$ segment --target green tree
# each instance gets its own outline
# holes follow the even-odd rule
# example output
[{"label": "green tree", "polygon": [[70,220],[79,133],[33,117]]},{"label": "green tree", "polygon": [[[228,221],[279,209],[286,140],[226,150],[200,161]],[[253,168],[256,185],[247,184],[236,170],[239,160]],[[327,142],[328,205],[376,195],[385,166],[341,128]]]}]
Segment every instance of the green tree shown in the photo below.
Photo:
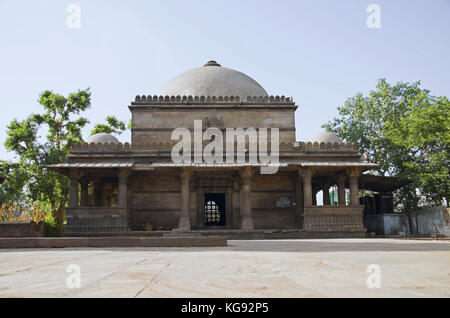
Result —
[{"label": "green tree", "polygon": [[[64,219],[64,211],[68,201],[68,193],[69,185],[66,177],[46,167],[48,165],[61,162],[68,154],[73,144],[82,140],[81,129],[87,125],[88,119],[77,116],[90,107],[90,90],[86,89],[70,94],[67,98],[47,90],[41,93],[38,101],[44,108],[44,112],[40,114],[32,114],[23,121],[13,120],[7,127],[7,137],[4,148],[15,153],[18,158],[18,163],[3,163],[4,166],[9,166],[7,185],[13,190],[25,194],[28,199],[42,202],[48,205],[60,231],[63,229]],[[40,140],[39,135],[40,128],[46,128],[47,133],[46,140]]]},{"label": "green tree", "polygon": [[0,161],[0,170],[3,174],[8,176],[4,183],[0,185],[0,205],[4,203],[8,203],[9,201],[13,201],[23,205],[26,203],[26,197],[22,191],[25,185],[28,178],[27,172],[24,166],[19,164],[6,161]]},{"label": "green tree", "polygon": [[410,177],[416,186],[421,189],[422,193],[426,195],[429,202],[433,204],[441,204],[445,198],[448,207],[450,188],[450,173],[449,169],[450,161],[450,101],[445,97],[430,97],[423,93],[412,103],[410,111],[406,113],[399,121],[394,123],[388,122],[386,125],[386,134],[391,139],[394,144],[411,149],[414,154],[414,160],[403,162],[405,168],[413,172]]},{"label": "green tree", "polygon": [[[368,152],[368,161],[377,163],[381,166],[373,172],[380,175],[394,176],[402,180],[417,180],[413,177],[417,171],[412,166],[404,163],[415,162],[417,158],[417,151],[409,144],[397,142],[390,133],[390,129],[399,125],[411,112],[417,103],[428,104],[433,104],[434,97],[430,95],[430,90],[420,89],[420,82],[408,83],[401,82],[391,85],[384,79],[380,79],[375,89],[370,92],[368,96],[359,93],[347,100],[343,106],[338,108],[339,116],[322,126],[335,133],[344,140],[348,142],[356,143],[362,152]],[[421,198],[417,193],[416,188],[423,189],[423,184],[414,182],[394,194],[397,210],[406,211],[417,208]]]},{"label": "green tree", "polygon": [[107,116],[106,121],[106,123],[102,124],[97,124],[91,132],[91,136],[98,133],[117,134],[122,134],[122,132],[126,130],[125,122],[121,121],[120,121],[114,116]]}]

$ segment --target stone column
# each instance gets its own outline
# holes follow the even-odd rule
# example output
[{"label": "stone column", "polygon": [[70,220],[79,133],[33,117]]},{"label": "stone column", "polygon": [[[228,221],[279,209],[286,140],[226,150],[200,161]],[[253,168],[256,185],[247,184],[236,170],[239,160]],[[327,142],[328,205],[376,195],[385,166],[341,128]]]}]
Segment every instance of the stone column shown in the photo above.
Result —
[{"label": "stone column", "polygon": [[79,197],[78,188],[79,181],[80,177],[78,171],[71,171],[69,177],[70,181],[69,196],[69,207],[72,208],[78,208]]},{"label": "stone column", "polygon": [[97,207],[102,207],[103,205],[103,186],[101,182],[100,178],[99,178],[94,181],[94,206]]},{"label": "stone column", "polygon": [[330,184],[325,183],[323,186],[322,190],[323,194],[323,205],[330,205],[330,195],[329,191],[330,187]]},{"label": "stone column", "polygon": [[227,189],[225,199],[225,228],[228,229],[232,229],[234,226],[234,222],[233,215],[234,215],[232,199],[233,194],[233,190],[231,187]]},{"label": "stone column", "polygon": [[313,206],[317,206],[317,193],[321,190],[317,187],[319,186],[312,186],[312,204]]},{"label": "stone column", "polygon": [[183,169],[180,175],[181,187],[181,209],[178,229],[184,231],[191,231],[190,210],[190,179],[192,175],[192,171]]},{"label": "stone column", "polygon": [[253,175],[253,169],[250,167],[246,167],[241,171],[242,187],[241,189],[242,193],[241,220],[241,230],[252,230],[253,228],[252,210],[251,199],[251,179]]},{"label": "stone column", "polygon": [[346,179],[345,175],[341,174],[338,177],[338,185],[337,183],[338,189],[338,204],[342,206],[344,206],[346,205],[345,194],[345,183]]},{"label": "stone column", "polygon": [[124,208],[126,209],[127,208],[127,204],[128,188],[127,189],[128,182],[128,178],[130,173],[129,169],[124,168],[120,168],[118,177],[119,177],[118,201],[118,207]]},{"label": "stone column", "polygon": [[297,172],[296,180],[295,184],[296,184],[295,196],[296,204],[296,227],[298,228],[302,228],[303,226],[304,203],[303,194],[303,175],[301,170],[300,168]]},{"label": "stone column", "polygon": [[350,205],[353,206],[360,206],[359,199],[359,198],[358,177],[360,173],[358,169],[353,169],[349,171],[350,187],[351,200]]},{"label": "stone column", "polygon": [[204,191],[199,189],[197,193],[197,204],[198,208],[197,215],[197,223],[199,227],[201,227],[205,225],[204,204],[205,206],[204,197]]},{"label": "stone column", "polygon": [[[111,184],[103,184],[102,189],[102,202],[101,206],[104,207],[111,207],[110,192],[111,194]],[[119,183],[120,185],[120,180]]]},{"label": "stone column", "polygon": [[81,206],[84,207],[88,207],[88,194],[89,182],[87,178],[83,178],[81,181]]},{"label": "stone column", "polygon": [[235,178],[233,181],[232,203],[232,207],[233,207],[232,211],[233,215],[233,228],[237,228],[239,227],[240,219],[240,210],[239,212],[240,206],[240,198],[239,185],[239,181]]},{"label": "stone column", "polygon": [[312,186],[311,182],[313,173],[312,169],[308,168],[306,168],[302,170],[303,192],[303,197],[304,207],[308,207],[312,206],[313,202],[312,197],[313,193],[312,192]]},{"label": "stone column", "polygon": [[192,229],[192,225],[196,227],[199,226],[198,221],[198,212],[199,208],[198,207],[198,199],[197,201],[198,194],[197,190],[198,188],[197,184],[195,182],[190,190],[190,209],[191,223],[191,227]]}]

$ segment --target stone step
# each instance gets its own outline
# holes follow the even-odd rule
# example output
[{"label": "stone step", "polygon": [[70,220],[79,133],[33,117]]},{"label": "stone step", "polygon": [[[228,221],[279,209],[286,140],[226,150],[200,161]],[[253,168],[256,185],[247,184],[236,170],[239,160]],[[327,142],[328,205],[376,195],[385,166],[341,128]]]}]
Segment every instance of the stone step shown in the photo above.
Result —
[{"label": "stone step", "polygon": [[112,231],[108,232],[67,232],[63,234],[63,237],[163,237],[163,233],[172,233],[169,231]]},{"label": "stone step", "polygon": [[323,238],[365,238],[366,229],[362,228],[360,229],[325,229],[311,230],[307,231],[302,229],[293,229],[239,230],[231,230],[227,229],[215,230],[170,231],[139,231],[117,232],[94,232],[88,233],[84,232],[74,233],[66,233],[63,237],[156,237],[166,238],[173,237],[193,238],[222,237],[231,240],[273,239],[300,239]]},{"label": "stone step", "polygon": [[216,247],[227,246],[227,240],[223,237],[148,237],[61,237],[57,238],[0,238],[0,248],[46,248],[91,247],[105,248],[122,247]]}]

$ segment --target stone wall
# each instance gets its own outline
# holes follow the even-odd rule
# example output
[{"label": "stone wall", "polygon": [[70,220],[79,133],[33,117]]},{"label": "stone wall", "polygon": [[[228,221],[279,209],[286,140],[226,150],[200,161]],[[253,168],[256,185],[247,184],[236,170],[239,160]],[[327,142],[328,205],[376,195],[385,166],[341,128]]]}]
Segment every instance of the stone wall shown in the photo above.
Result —
[{"label": "stone wall", "polygon": [[[151,143],[164,143],[171,142],[171,135],[173,130],[177,128],[186,128],[191,129],[193,135],[194,120],[202,120],[202,128],[215,127],[222,129],[228,128],[247,128],[252,127],[256,129],[263,128],[279,128],[280,142],[289,142],[291,143],[295,141],[295,125],[294,110],[257,110],[235,109],[222,109],[219,116],[216,109],[205,109],[181,111],[171,110],[134,111],[132,117],[132,144],[139,144],[144,142]],[[226,135],[224,129],[222,132],[225,140]]]},{"label": "stone wall", "polygon": [[0,237],[14,238],[15,237],[44,237],[44,222],[35,223],[34,221],[28,222],[4,222],[0,223]]},{"label": "stone wall", "polygon": [[[131,229],[140,229],[145,223],[151,223],[154,229],[162,228],[167,229],[178,228],[181,206],[180,180],[175,171],[160,171],[134,173],[130,178],[129,193],[129,207],[131,218]],[[295,228],[296,203],[294,177],[287,175],[257,175],[252,178],[251,187],[252,212],[254,229],[291,229]],[[202,213],[205,193],[224,193],[226,201],[226,229],[240,229],[240,211],[241,201],[239,189],[236,195],[232,185],[237,175],[237,171],[212,171],[208,173],[194,174],[191,181],[191,224],[193,229],[198,229],[204,227]],[[277,201],[280,197],[290,199],[291,205],[287,207],[277,207]]]},{"label": "stone wall", "polygon": [[374,233],[378,236],[404,236],[405,228],[408,236],[421,237],[435,237],[435,226],[437,227],[438,233],[441,236],[450,237],[449,209],[445,207],[434,207],[411,212],[404,214],[388,214],[368,215],[364,216],[364,225],[367,229],[368,233]]},{"label": "stone wall", "polygon": [[66,233],[91,232],[113,232],[128,231],[128,220],[126,216],[120,215],[83,215],[73,216],[67,217]]},{"label": "stone wall", "polygon": [[411,231],[410,230],[407,216],[403,214],[386,214],[368,215],[364,216],[364,226],[366,227],[369,234],[374,233],[378,236],[393,236],[391,237],[400,236],[404,236],[404,230],[406,229],[407,234],[410,235]]},{"label": "stone wall", "polygon": [[363,214],[362,216],[363,206],[309,206],[304,208],[304,229],[308,231],[313,230],[360,230],[364,232],[366,231],[363,225]]},{"label": "stone wall", "polygon": [[433,207],[419,210],[408,213],[409,221],[413,236],[427,237],[431,237],[435,235],[435,226],[437,227],[439,234],[443,236],[450,237],[450,218],[449,213],[450,209],[443,207]]},{"label": "stone wall", "polygon": [[180,181],[178,175],[168,174],[164,174],[148,172],[141,172],[139,173],[134,173],[130,180],[130,184],[129,189],[130,193],[129,200],[132,224],[132,228],[137,229],[147,223],[151,223],[154,229],[161,228],[177,228],[179,220],[181,206],[180,193]]},{"label": "stone wall", "polygon": [[[255,175],[252,180],[252,191],[251,195],[252,201],[252,211],[254,227],[256,229],[291,229],[295,228],[295,200],[295,185],[292,177],[285,175]],[[288,198],[291,202],[291,207],[277,207],[277,198]]]},{"label": "stone wall", "polygon": [[66,208],[66,217],[67,221],[66,230],[67,233],[90,232],[106,232],[125,231],[129,228],[127,212],[125,208],[101,207],[81,207],[77,208]]}]

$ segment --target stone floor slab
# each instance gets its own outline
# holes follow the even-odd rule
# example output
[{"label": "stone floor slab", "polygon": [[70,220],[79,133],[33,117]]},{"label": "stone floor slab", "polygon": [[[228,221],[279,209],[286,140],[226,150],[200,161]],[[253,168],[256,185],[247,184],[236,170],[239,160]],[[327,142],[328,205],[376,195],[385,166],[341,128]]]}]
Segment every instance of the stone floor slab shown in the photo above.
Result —
[{"label": "stone floor slab", "polygon": [[[177,247],[69,248],[51,249],[37,248],[15,249],[0,249],[0,297],[228,297],[381,297],[450,297],[450,242],[441,242],[388,239],[340,239],[324,240],[229,241],[228,246],[210,247]],[[81,288],[68,288],[67,280],[71,273],[66,271],[71,264],[80,265]],[[381,288],[369,288],[366,281],[371,273],[366,270],[371,263],[380,267]]]}]

